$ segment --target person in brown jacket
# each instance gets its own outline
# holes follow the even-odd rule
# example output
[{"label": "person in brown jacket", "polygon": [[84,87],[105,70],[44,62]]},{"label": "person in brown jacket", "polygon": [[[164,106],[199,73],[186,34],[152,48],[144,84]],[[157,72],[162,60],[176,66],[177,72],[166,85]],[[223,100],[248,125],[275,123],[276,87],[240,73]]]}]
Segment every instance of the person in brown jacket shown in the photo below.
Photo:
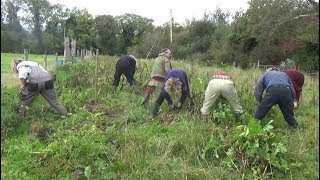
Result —
[{"label": "person in brown jacket", "polygon": [[170,61],[172,54],[171,55],[171,50],[165,47],[155,60],[153,65],[153,69],[151,75],[151,80],[149,81],[147,89],[145,90],[143,103],[142,104],[146,105],[148,101],[151,94],[155,91],[156,87],[160,87],[159,88],[163,87],[166,75],[172,68],[171,61]]}]

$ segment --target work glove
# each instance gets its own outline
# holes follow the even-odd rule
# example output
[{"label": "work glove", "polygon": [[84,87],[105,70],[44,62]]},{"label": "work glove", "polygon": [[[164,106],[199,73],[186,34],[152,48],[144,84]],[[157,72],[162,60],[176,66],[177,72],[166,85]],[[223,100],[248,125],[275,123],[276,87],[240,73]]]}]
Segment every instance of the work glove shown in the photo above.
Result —
[{"label": "work glove", "polygon": [[192,114],[194,114],[195,110],[195,106],[193,105],[192,104],[189,108],[189,112]]},{"label": "work glove", "polygon": [[179,102],[177,104],[177,108],[179,111],[182,107],[182,104],[183,103]]},{"label": "work glove", "polygon": [[170,104],[169,107],[170,110],[174,110],[175,108],[174,104]]}]

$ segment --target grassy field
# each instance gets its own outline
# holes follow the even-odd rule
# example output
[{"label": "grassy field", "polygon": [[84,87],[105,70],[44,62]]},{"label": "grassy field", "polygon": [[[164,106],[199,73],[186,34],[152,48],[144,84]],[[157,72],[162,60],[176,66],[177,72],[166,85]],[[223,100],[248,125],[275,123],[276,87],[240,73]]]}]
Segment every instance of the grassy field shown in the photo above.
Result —
[{"label": "grassy field", "polygon": [[[8,87],[11,87],[19,83],[16,83],[14,82],[18,82],[12,72],[11,65],[11,61],[16,58],[17,59],[22,59],[24,58],[24,54],[5,53],[1,53],[1,84]],[[48,55],[47,58],[47,67],[49,71],[53,71],[54,70],[56,66],[55,57],[54,55]],[[45,63],[43,55],[38,55],[30,54],[28,57],[29,60],[37,62],[43,66],[44,67],[45,67]],[[63,57],[59,56],[58,59],[63,59]]]},{"label": "grassy field", "polygon": [[[300,107],[294,111],[301,128],[296,132],[291,132],[288,128],[278,107],[274,107],[260,124],[255,122],[252,117],[258,104],[255,100],[253,94],[253,87],[264,72],[255,69],[243,70],[227,66],[203,66],[195,62],[173,61],[173,66],[186,71],[190,79],[190,89],[196,105],[196,114],[189,114],[187,106],[178,112],[168,110],[166,101],[162,104],[159,116],[154,119],[149,118],[150,107],[157,96],[152,96],[151,103],[147,106],[141,106],[142,94],[150,77],[152,63],[148,60],[137,60],[137,71],[135,75],[141,94],[133,95],[127,85],[115,95],[110,95],[115,63],[118,58],[101,56],[98,71],[99,76],[96,90],[94,85],[95,79],[95,59],[89,59],[81,61],[71,66],[65,66],[56,68],[54,73],[58,76],[54,87],[61,101],[72,115],[61,119],[48,104],[41,98],[37,98],[31,107],[25,115],[15,114],[14,107],[17,101],[18,86],[8,86],[2,82],[11,82],[2,74],[11,75],[8,64],[15,55],[11,54],[1,54],[1,63],[8,67],[1,70],[1,126],[1,178],[6,179],[191,179],[319,179],[319,80],[306,75]],[[204,94],[208,80],[207,74],[216,71],[224,71],[228,73],[234,78],[241,105],[245,111],[242,117],[244,123],[236,124],[229,104],[220,99],[212,110],[209,122],[203,121],[199,112],[204,98]],[[37,56],[40,63],[42,56]],[[97,99],[94,98],[97,91]]]}]

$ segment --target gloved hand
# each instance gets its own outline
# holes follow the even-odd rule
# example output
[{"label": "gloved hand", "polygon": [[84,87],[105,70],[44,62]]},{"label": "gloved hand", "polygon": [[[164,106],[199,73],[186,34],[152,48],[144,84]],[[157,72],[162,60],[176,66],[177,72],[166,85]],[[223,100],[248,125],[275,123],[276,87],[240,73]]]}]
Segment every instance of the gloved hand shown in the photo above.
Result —
[{"label": "gloved hand", "polygon": [[174,110],[175,108],[174,104],[170,104],[169,107],[170,110]]},{"label": "gloved hand", "polygon": [[177,108],[179,111],[182,107],[182,104],[183,103],[179,102],[177,104]]},{"label": "gloved hand", "polygon": [[193,105],[191,105],[189,109],[189,112],[192,114],[194,114],[195,110],[195,106]]}]

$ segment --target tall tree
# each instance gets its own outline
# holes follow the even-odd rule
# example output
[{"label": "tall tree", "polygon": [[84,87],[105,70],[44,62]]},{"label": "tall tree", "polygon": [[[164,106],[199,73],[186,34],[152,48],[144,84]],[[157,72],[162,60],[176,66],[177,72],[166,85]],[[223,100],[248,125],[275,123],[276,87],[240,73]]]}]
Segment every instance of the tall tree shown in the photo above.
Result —
[{"label": "tall tree", "polygon": [[42,52],[44,50],[43,47],[42,33],[43,29],[43,25],[47,19],[50,15],[50,3],[46,0],[23,0],[25,7],[24,5],[24,10],[25,10],[27,14],[24,18],[24,20],[29,26],[32,30],[34,36],[37,40],[38,45],[37,43],[38,52]]},{"label": "tall tree", "polygon": [[7,51],[13,51],[21,47],[22,38],[24,37],[24,34],[22,26],[19,18],[18,13],[21,9],[21,5],[19,1],[17,0],[14,0],[10,1],[5,1],[1,14],[5,14],[5,22],[2,23],[1,30],[1,42],[5,42],[6,43],[2,43],[2,45],[1,49]]},{"label": "tall tree", "polygon": [[117,39],[119,30],[117,22],[111,15],[104,15],[100,16],[97,16],[94,20],[94,28],[96,32],[95,43],[96,41],[97,46],[101,51],[101,53],[104,53],[110,55],[114,55],[119,51],[118,49],[119,45]]},{"label": "tall tree", "polygon": [[64,27],[65,21],[67,18],[67,11],[65,10],[63,5],[60,4],[50,5],[50,15],[46,21],[45,25],[46,23],[45,29],[42,36],[43,42],[44,47],[46,51],[51,52],[57,52],[57,51],[61,53],[63,52],[64,42]]},{"label": "tall tree", "polygon": [[88,13],[89,12],[85,9],[81,10],[74,8],[70,11],[69,18],[68,18],[65,23],[66,29],[66,36],[73,38],[77,40],[77,46],[81,48],[87,49],[94,48],[96,46],[94,42],[95,32],[93,28],[93,19],[92,15]]},{"label": "tall tree", "polygon": [[135,45],[140,43],[142,35],[145,33],[148,28],[152,28],[152,19],[150,19],[133,14],[124,14],[126,15],[117,16],[116,19],[118,23],[120,30],[121,44],[122,44],[121,48],[121,52],[125,54],[127,54],[127,50],[129,46]]}]

